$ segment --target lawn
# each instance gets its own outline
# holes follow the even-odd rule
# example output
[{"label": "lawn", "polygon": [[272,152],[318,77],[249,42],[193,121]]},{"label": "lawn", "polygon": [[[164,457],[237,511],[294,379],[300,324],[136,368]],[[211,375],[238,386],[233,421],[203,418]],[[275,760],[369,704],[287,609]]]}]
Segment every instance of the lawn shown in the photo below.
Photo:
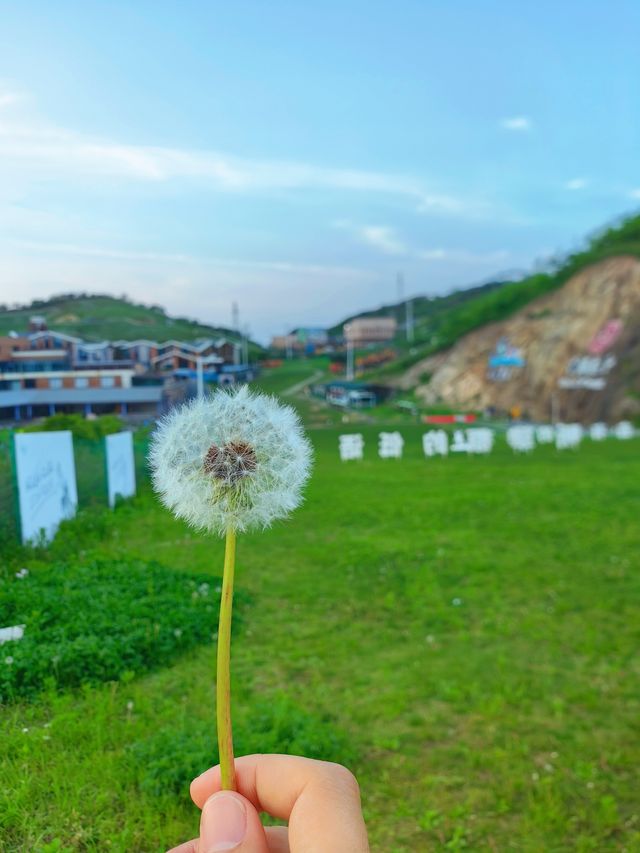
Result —
[{"label": "lawn", "polygon": [[[287,524],[239,540],[237,582],[242,591],[240,621],[233,647],[233,697],[240,745],[268,749],[283,736],[264,709],[275,705],[297,720],[291,748],[317,748],[349,763],[360,781],[373,850],[388,853],[435,851],[639,851],[638,768],[640,761],[639,615],[640,461],[637,441],[584,442],[579,451],[560,454],[548,446],[516,458],[501,441],[490,457],[423,459],[419,427],[405,426],[405,458],[385,461],[375,457],[376,430],[361,427],[367,442],[364,462],[338,463],[336,429],[312,431],[317,460],[306,503]],[[186,794],[187,778],[201,768],[209,739],[214,756],[214,647],[207,642],[152,673],[126,672],[119,681],[58,693],[52,683],[35,699],[2,707],[0,729],[0,848],[4,851],[161,851],[196,833],[197,815]],[[95,510],[66,525],[51,549],[3,566],[6,577],[25,564],[35,579],[54,565],[88,563],[93,560],[148,561],[190,574],[219,576],[223,544],[192,533],[160,508],[146,486],[135,500],[109,514]]]}]

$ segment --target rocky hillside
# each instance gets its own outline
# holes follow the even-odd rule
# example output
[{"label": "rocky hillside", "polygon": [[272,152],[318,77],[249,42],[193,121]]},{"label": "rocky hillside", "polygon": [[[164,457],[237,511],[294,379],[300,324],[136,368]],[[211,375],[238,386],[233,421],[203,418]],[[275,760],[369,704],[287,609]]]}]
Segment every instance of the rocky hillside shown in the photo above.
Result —
[{"label": "rocky hillside", "polygon": [[610,421],[640,415],[640,262],[635,256],[613,257],[589,266],[571,277],[562,287],[535,300],[504,321],[489,324],[466,335],[448,350],[419,362],[402,377],[401,384],[404,388],[416,387],[416,394],[428,404],[441,403],[464,408],[510,412],[515,406],[525,415],[535,419],[591,422],[602,419]]}]

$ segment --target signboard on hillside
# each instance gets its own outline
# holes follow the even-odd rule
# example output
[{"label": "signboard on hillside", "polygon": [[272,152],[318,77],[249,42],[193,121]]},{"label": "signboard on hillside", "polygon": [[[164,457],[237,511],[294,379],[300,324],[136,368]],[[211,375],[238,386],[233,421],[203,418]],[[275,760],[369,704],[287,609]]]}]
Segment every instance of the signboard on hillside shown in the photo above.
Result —
[{"label": "signboard on hillside", "polygon": [[72,435],[70,431],[59,432],[17,433],[14,437],[14,448],[22,543],[33,543],[43,538],[46,542],[52,539],[61,521],[74,516],[77,508],[77,490]]},{"label": "signboard on hillside", "polygon": [[124,498],[134,496],[136,491],[135,469],[132,432],[126,431],[110,435],[105,437],[108,497],[109,505],[114,507],[117,495]]},{"label": "signboard on hillside", "polygon": [[566,370],[566,375],[560,378],[558,384],[561,389],[584,389],[596,391],[603,390],[606,386],[608,376],[616,365],[617,361],[615,354],[608,352],[618,339],[623,328],[622,320],[614,319],[605,324],[594,337],[588,345],[588,355],[577,356],[570,360]]},{"label": "signboard on hillside", "polygon": [[507,381],[512,378],[514,370],[525,367],[526,363],[522,349],[511,344],[508,338],[504,337],[499,340],[493,353],[489,356],[488,365],[487,378],[492,381],[496,381],[500,382]]}]

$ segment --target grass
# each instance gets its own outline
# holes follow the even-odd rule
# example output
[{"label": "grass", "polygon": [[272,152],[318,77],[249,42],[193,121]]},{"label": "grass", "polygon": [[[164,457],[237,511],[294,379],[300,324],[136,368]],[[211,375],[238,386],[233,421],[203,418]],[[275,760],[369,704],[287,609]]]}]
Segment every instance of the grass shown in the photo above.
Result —
[{"label": "grass", "polygon": [[[359,776],[373,851],[640,851],[636,769],[640,763],[638,666],[640,462],[637,441],[587,443],[576,453],[541,447],[529,456],[513,456],[501,441],[490,457],[423,460],[419,427],[405,426],[405,459],[381,461],[375,457],[376,429],[361,427],[367,442],[363,463],[337,462],[337,430],[313,431],[317,462],[306,504],[289,522],[238,541],[238,583],[249,597],[233,650],[233,693],[237,725],[242,732],[272,699],[289,703],[304,718],[331,720],[341,755]],[[207,645],[187,652],[178,663],[147,676],[68,693],[47,693],[35,703],[3,707],[0,724],[0,847],[3,851],[110,850],[160,851],[196,833],[197,813],[185,794],[175,795],[173,777],[185,742],[185,765],[190,765],[191,733],[201,741],[209,723],[213,745],[214,649]],[[31,564],[94,559],[153,560],[179,570],[220,575],[223,544],[197,535],[167,515],[145,487],[137,498],[91,529],[73,521],[47,554],[34,553]],[[138,745],[161,736],[176,747],[164,790],[150,791]]]}]

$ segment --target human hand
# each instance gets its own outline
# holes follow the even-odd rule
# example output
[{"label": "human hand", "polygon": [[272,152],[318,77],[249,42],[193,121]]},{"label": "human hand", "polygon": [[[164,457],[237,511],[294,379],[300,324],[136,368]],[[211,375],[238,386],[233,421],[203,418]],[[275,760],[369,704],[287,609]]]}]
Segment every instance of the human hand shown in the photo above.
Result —
[{"label": "human hand", "polygon": [[[199,837],[172,849],[169,853],[222,853],[229,850],[238,853],[369,853],[366,829],[361,809],[358,785],[353,775],[341,765],[299,757],[283,755],[248,755],[235,760],[237,792],[221,791],[220,766],[208,770],[192,782],[190,790],[192,799],[202,810]],[[288,821],[288,827],[262,827],[258,811],[264,811],[274,817]]]}]

